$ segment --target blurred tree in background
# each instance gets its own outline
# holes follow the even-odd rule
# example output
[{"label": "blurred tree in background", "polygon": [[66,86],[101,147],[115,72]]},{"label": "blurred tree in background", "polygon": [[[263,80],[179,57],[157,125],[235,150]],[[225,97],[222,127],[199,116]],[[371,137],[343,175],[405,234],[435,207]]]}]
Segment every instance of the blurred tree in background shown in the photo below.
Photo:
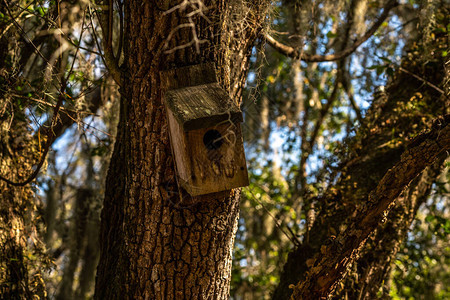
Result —
[{"label": "blurred tree in background", "polygon": [[[201,7],[202,1],[156,1],[153,13],[164,19],[170,8],[187,2],[186,8],[170,16],[175,24],[198,8],[210,22],[215,22],[215,5],[227,13],[217,36],[222,37],[219,50],[203,45],[201,51],[215,57],[222,83],[237,100],[243,92],[244,131],[250,186],[242,189],[233,257],[230,297],[234,299],[288,299],[312,299],[331,294],[336,299],[448,299],[450,295],[450,230],[448,152],[448,120],[450,87],[449,26],[450,7],[444,0],[374,1],[370,0],[308,1],[299,0],[261,1],[260,6],[242,1],[233,1],[234,9],[212,1],[205,11]],[[152,37],[147,31],[130,31],[130,26],[145,26],[130,19],[131,1],[78,1],[0,0],[0,299],[88,299],[93,298],[97,265],[100,258],[100,214],[105,193],[105,182],[118,126],[120,97],[125,108],[131,85],[119,88],[117,84],[132,76],[122,67],[133,60],[131,41],[139,40],[139,34]],[[181,63],[186,56],[180,54],[196,48],[194,43],[167,54],[156,49],[144,64],[160,64],[150,57]],[[202,20],[194,24],[206,32],[211,24]],[[125,172],[117,161],[111,167],[118,174]],[[121,135],[118,149],[128,143]],[[172,32],[167,28],[155,28],[155,32]],[[427,144],[429,140],[437,140],[436,145]],[[174,40],[184,41],[180,33]],[[102,268],[116,270],[107,264]]]},{"label": "blurred tree in background", "polygon": [[93,17],[94,12],[86,1],[2,1],[0,5],[1,51],[1,75],[0,80],[2,136],[1,209],[1,262],[0,293],[3,299],[19,299],[50,298],[71,299],[76,297],[83,299],[92,294],[98,255],[98,228],[105,174],[116,124],[115,117],[117,89],[105,73],[95,36],[96,24]]}]

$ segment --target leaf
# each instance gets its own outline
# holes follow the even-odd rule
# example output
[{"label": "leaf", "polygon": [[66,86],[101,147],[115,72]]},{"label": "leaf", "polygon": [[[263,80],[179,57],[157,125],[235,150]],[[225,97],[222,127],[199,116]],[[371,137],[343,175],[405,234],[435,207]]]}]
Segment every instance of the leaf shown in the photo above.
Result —
[{"label": "leaf", "polygon": [[329,31],[326,36],[330,39],[333,38],[334,38],[338,35],[337,34],[330,31]]},{"label": "leaf", "polygon": [[450,220],[446,220],[446,221],[443,228],[444,228],[444,230],[446,234],[450,234]]},{"label": "leaf", "polygon": [[379,66],[376,68],[376,72],[379,77],[384,71],[385,67],[383,66]]},{"label": "leaf", "polygon": [[387,75],[392,76],[394,75],[394,69],[391,67],[387,67],[386,72]]},{"label": "leaf", "polygon": [[436,218],[432,215],[428,215],[425,219],[426,222],[430,223]]}]

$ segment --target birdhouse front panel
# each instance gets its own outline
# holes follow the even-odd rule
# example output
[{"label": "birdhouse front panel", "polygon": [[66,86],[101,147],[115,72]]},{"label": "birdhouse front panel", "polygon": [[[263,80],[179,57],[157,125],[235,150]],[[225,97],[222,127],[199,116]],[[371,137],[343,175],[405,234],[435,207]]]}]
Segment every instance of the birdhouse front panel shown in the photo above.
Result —
[{"label": "birdhouse front panel", "polygon": [[[166,80],[189,77],[189,83],[195,84],[186,86],[179,82],[171,83],[172,88],[167,91],[165,97],[166,108],[169,124],[171,144],[176,165],[179,182],[188,193],[194,196],[218,192],[248,185],[248,177],[241,130],[242,114],[237,106],[215,80],[215,73],[209,69],[213,65],[209,64],[171,70]],[[207,76],[204,80],[195,76]],[[192,74],[191,78],[185,74]],[[208,69],[203,72],[204,67]]]},{"label": "birdhouse front panel", "polygon": [[187,143],[192,146],[188,149],[190,172],[190,178],[183,183],[183,187],[192,195],[199,195],[211,193],[248,185],[248,177],[245,157],[243,147],[240,124],[224,122],[225,123],[210,127],[195,130],[187,132]]}]

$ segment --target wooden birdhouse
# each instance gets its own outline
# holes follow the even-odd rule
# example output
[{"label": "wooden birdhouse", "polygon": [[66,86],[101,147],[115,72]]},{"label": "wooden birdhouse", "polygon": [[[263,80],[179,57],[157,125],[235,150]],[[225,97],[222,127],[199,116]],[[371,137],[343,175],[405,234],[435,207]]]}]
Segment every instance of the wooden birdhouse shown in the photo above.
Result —
[{"label": "wooden birdhouse", "polygon": [[171,145],[176,165],[179,183],[190,195],[195,196],[218,192],[248,185],[248,177],[241,130],[242,114],[238,107],[230,98],[227,92],[218,84],[213,64],[202,64],[172,70],[164,72],[163,78],[166,82],[168,89],[165,95],[165,103],[168,119],[170,134]]}]

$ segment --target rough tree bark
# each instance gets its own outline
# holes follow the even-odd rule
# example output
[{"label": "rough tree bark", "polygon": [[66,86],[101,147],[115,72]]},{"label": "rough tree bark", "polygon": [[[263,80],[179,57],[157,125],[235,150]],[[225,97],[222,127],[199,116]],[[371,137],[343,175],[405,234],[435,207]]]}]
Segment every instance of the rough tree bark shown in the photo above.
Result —
[{"label": "rough tree bark", "polygon": [[382,296],[386,298],[389,293],[389,287],[386,283],[391,269],[391,266],[401,245],[410,229],[411,224],[415,217],[420,205],[425,202],[431,191],[432,185],[441,172],[446,155],[444,155],[412,181],[408,189],[395,201],[395,205],[388,214],[386,222],[380,225],[377,229],[369,238],[360,254],[360,258],[353,264],[352,269],[342,283],[341,291],[334,296],[334,299],[370,299],[377,299],[381,287],[383,286]]},{"label": "rough tree bark", "polygon": [[380,221],[389,210],[395,200],[408,184],[441,154],[450,149],[450,115],[436,120],[431,131],[418,136],[413,142],[414,146],[403,154],[400,161],[385,174],[374,191],[369,194],[366,203],[357,208],[355,217],[351,218],[347,228],[341,231],[338,235],[327,240],[320,248],[320,253],[315,254],[311,259],[306,262],[310,267],[305,280],[300,281],[294,288],[292,299],[319,299],[328,297],[334,290],[339,282],[345,275],[347,268],[359,254],[361,249],[369,235],[377,226]]},{"label": "rough tree bark", "polygon": [[[336,184],[330,187],[318,201],[320,210],[310,234],[309,243],[305,243],[291,252],[283,271],[279,285],[274,294],[274,299],[285,299],[290,297],[294,287],[293,299],[317,299],[331,295],[339,280],[343,277],[350,262],[354,260],[369,234],[382,222],[383,215],[398,195],[421,170],[432,163],[435,157],[449,147],[448,134],[448,117],[440,119],[444,127],[435,126],[428,135],[422,135],[405,149],[410,142],[410,138],[418,134],[422,129],[431,128],[432,120],[446,113],[446,97],[434,87],[443,85],[444,65],[443,58],[435,51],[426,58],[417,56],[424,51],[424,45],[419,42],[411,50],[402,63],[402,68],[417,76],[401,71],[396,74],[385,92],[377,94],[365,121],[367,128],[359,130],[358,135],[347,143],[349,153],[344,155],[340,170],[341,174]],[[445,37],[438,35],[434,41],[427,41],[426,48],[431,49],[440,49],[447,44]],[[421,153],[425,156],[416,156]]]},{"label": "rough tree bark", "polygon": [[[97,273],[95,299],[173,299],[177,298],[228,299],[231,270],[231,258],[234,236],[237,224],[239,191],[231,191],[200,197],[192,198],[177,187],[169,140],[165,109],[162,101],[165,89],[160,74],[163,70],[214,60],[221,84],[229,91],[232,99],[239,103],[246,74],[250,50],[261,28],[268,6],[263,0],[245,4],[240,1],[203,1],[204,6],[198,6],[202,1],[187,1],[186,9],[176,9],[169,13],[164,12],[181,1],[135,1],[125,1],[125,62],[122,68],[121,89],[122,98],[118,134],[108,176],[101,226],[101,255]],[[193,34],[194,29],[199,39],[205,39],[206,43],[196,44]]]}]

